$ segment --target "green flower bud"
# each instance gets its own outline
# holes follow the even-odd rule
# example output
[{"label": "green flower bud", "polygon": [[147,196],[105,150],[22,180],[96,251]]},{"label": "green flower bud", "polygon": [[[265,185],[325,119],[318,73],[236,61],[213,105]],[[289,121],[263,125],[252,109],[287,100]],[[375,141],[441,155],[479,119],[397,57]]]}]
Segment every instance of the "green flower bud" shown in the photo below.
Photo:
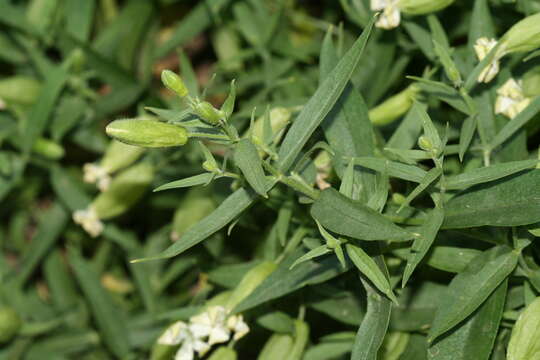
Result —
[{"label": "green flower bud", "polygon": [[265,360],[286,359],[290,352],[293,346],[293,338],[291,335],[279,334],[273,334],[267,341],[264,346],[257,359],[258,360]]},{"label": "green flower bud", "polygon": [[426,14],[438,11],[443,9],[447,7],[452,4],[455,0],[399,0],[398,5],[399,9],[404,13],[415,15],[419,15]]},{"label": "green flower bud", "polygon": [[0,307],[0,344],[7,343],[15,337],[19,331],[22,325],[22,321],[18,314],[15,311],[15,310],[9,307]]},{"label": "green flower bud", "polygon": [[143,154],[145,150],[140,147],[126,144],[116,140],[112,140],[107,148],[105,153],[100,163],[101,167],[109,174],[113,173],[132,164]]},{"label": "green flower bud", "polygon": [[152,120],[134,119],[124,119],[111,122],[106,128],[106,133],[117,140],[130,145],[145,147],[167,147],[184,145],[188,139],[188,133],[186,129],[180,126]]},{"label": "green flower bud", "polygon": [[540,95],[540,66],[538,66],[529,71],[525,73],[522,79],[522,88],[523,92],[526,97],[534,97]]},{"label": "green flower bud", "polygon": [[154,176],[154,169],[152,165],[148,163],[142,162],[131,167],[123,171],[113,178],[108,189],[100,194],[93,202],[91,206],[95,211],[99,219],[108,219],[122,214],[135,204],[142,196],[152,181]]},{"label": "green flower bud", "polygon": [[419,137],[418,141],[418,145],[422,150],[430,152],[433,151],[434,147],[431,141],[424,135],[423,135]]},{"label": "green flower bud", "polygon": [[194,113],[198,116],[204,121],[212,125],[217,125],[223,117],[222,111],[216,109],[213,105],[206,101],[202,101],[195,104],[193,108]]},{"label": "green flower bud", "polygon": [[399,193],[393,193],[392,196],[392,200],[395,204],[400,205],[404,204],[406,200],[406,197],[403,195]]},{"label": "green flower bud", "polygon": [[404,90],[388,99],[379,105],[369,111],[369,117],[372,123],[376,126],[382,126],[387,125],[398,119],[406,113],[410,109],[420,90],[416,85],[412,84]]},{"label": "green flower bud", "polygon": [[246,273],[235,289],[234,289],[227,302],[226,308],[232,310],[239,304],[257,288],[276,268],[277,266],[274,262],[264,261],[254,267]]},{"label": "green flower bud", "polygon": [[[290,122],[292,116],[291,111],[286,108],[282,107],[277,107],[270,110],[269,114],[270,126],[272,130],[274,144],[280,141],[285,129]],[[251,130],[254,141],[259,141],[263,144],[264,124],[264,115],[256,119]]]},{"label": "green flower bud", "polygon": [[180,76],[169,70],[163,70],[161,74],[161,79],[163,84],[169,89],[173,91],[181,97],[184,97],[188,95],[188,90]]},{"label": "green flower bud", "polygon": [[216,207],[216,203],[211,197],[209,192],[204,188],[191,188],[188,192],[185,198],[182,200],[174,214],[171,237],[174,242],[180,239],[187,229],[211,213]]},{"label": "green flower bud", "polygon": [[51,160],[58,160],[64,156],[65,152],[62,146],[54,141],[43,138],[38,138],[34,143],[32,147],[33,152]]},{"label": "green flower bud", "polygon": [[14,76],[0,80],[0,100],[8,105],[12,103],[16,104],[29,105],[34,103],[39,95],[41,88],[41,83],[32,77],[22,76]]},{"label": "green flower bud", "polygon": [[537,13],[520,21],[510,28],[501,39],[504,45],[504,50],[506,53],[519,52],[525,52],[532,51],[540,47],[540,13]]},{"label": "green flower bud", "polygon": [[207,359],[210,360],[236,360],[237,358],[237,354],[235,350],[231,348],[222,346],[223,347],[220,347],[212,353],[212,355]]},{"label": "green flower bud", "polygon": [[533,360],[540,359],[540,297],[538,297],[524,309],[516,322],[512,331],[507,353],[507,360]]}]

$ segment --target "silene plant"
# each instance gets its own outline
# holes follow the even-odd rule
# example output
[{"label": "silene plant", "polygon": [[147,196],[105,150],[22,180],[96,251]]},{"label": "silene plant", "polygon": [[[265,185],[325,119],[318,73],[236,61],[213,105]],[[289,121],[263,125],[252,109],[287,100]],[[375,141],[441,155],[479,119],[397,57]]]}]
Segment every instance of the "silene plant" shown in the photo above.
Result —
[{"label": "silene plant", "polygon": [[[0,58],[15,75],[0,80],[0,140],[7,150],[0,149],[0,198],[15,209],[0,227],[0,359],[243,360],[540,360],[540,0],[342,0],[334,2],[204,0],[188,5],[174,0],[136,1],[40,1],[0,3]],[[171,26],[167,9],[183,10],[193,6],[179,23]],[[198,60],[214,59],[213,75]],[[63,59],[59,66],[48,58],[52,56]],[[171,54],[182,45],[187,51]]]}]

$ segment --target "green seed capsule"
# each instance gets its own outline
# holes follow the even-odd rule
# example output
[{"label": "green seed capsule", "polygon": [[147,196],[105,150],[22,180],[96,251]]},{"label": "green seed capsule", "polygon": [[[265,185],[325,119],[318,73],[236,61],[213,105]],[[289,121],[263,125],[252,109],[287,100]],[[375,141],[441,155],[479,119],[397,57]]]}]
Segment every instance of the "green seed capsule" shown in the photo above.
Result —
[{"label": "green seed capsule", "polygon": [[106,128],[106,133],[117,140],[130,145],[145,147],[167,147],[184,145],[188,139],[188,133],[186,129],[180,126],[175,125],[152,120],[132,119],[123,119],[111,122]]},{"label": "green seed capsule", "polygon": [[423,135],[419,137],[418,141],[418,145],[422,150],[430,152],[433,151],[434,147],[432,143],[426,136]]},{"label": "green seed capsule", "polygon": [[65,152],[62,146],[54,141],[43,138],[38,138],[34,143],[32,147],[32,152],[42,156],[49,159],[56,160],[60,159],[64,156]]},{"label": "green seed capsule", "polygon": [[154,169],[151,164],[143,162],[135,165],[123,171],[113,178],[111,183],[108,189],[100,194],[93,202],[91,206],[95,211],[99,219],[108,219],[119,215],[125,212],[139,200],[146,190],[152,181],[154,176]]},{"label": "green seed capsule", "polygon": [[533,302],[529,304],[521,314],[516,322],[512,331],[507,353],[507,360],[535,360],[540,359],[540,297],[537,297]]},{"label": "green seed capsule", "polygon": [[426,14],[438,11],[443,9],[447,7],[452,4],[455,0],[399,0],[398,5],[399,9],[404,13],[415,15],[419,15]]},{"label": "green seed capsule", "polygon": [[187,229],[211,213],[216,207],[215,201],[211,198],[211,194],[204,188],[194,188],[189,190],[185,198],[181,202],[174,215],[171,238],[174,242],[180,239]]},{"label": "green seed capsule", "polygon": [[169,70],[163,70],[161,74],[161,79],[163,84],[169,89],[173,91],[181,97],[184,97],[188,95],[188,90],[180,76]]},{"label": "green seed capsule", "polygon": [[19,331],[22,325],[22,321],[18,314],[12,308],[8,307],[0,307],[0,344],[7,343],[15,337]]},{"label": "green seed capsule", "polygon": [[503,49],[506,53],[519,52],[525,52],[532,51],[540,47],[540,13],[537,13],[520,21],[510,28],[501,39],[503,45]]},{"label": "green seed capsule", "polygon": [[212,353],[212,355],[207,359],[210,360],[236,360],[237,358],[237,354],[235,350],[231,348],[225,347],[221,346],[223,347],[220,347]]},{"label": "green seed capsule", "polygon": [[257,359],[258,360],[267,360],[286,359],[290,352],[293,346],[293,339],[291,335],[279,334],[273,334],[267,341],[264,346]]},{"label": "green seed capsule", "polygon": [[[273,141],[275,143],[279,142],[284,132],[284,130],[290,122],[292,116],[291,111],[286,108],[282,107],[277,107],[270,110],[269,114],[270,126],[272,130],[272,134],[274,135]],[[259,140],[262,144],[264,136],[264,115],[255,120],[253,125],[252,132],[252,137]]]},{"label": "green seed capsule", "polygon": [[264,261],[256,266],[246,273],[231,295],[227,303],[226,308],[231,310],[239,304],[243,300],[248,296],[276,269],[277,265],[273,262],[268,261]]},{"label": "green seed capsule", "polygon": [[387,125],[398,119],[408,111],[421,90],[414,84],[408,87],[404,90],[388,99],[379,105],[369,111],[369,117],[372,123],[376,126],[382,126]]},{"label": "green seed capsule", "polygon": [[126,144],[116,140],[112,140],[107,148],[105,153],[100,163],[101,167],[109,174],[113,173],[132,164],[143,154],[145,150],[140,147]]},{"label": "green seed capsule", "polygon": [[216,109],[213,105],[205,101],[203,101],[196,104],[193,108],[194,113],[198,116],[204,121],[212,125],[217,125],[223,117],[222,111]]}]

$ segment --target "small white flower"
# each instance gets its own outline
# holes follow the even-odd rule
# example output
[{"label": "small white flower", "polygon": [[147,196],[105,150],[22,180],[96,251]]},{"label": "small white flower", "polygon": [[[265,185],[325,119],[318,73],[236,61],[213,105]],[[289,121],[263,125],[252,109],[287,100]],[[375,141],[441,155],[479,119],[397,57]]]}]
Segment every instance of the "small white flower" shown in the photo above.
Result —
[{"label": "small white flower", "polygon": [[73,213],[73,218],[74,222],[81,225],[85,231],[93,237],[99,236],[102,232],[104,227],[97,214],[94,208],[90,206],[86,209],[82,210],[78,210]]},{"label": "small white flower", "polygon": [[208,337],[208,343],[210,346],[217,343],[222,343],[228,341],[230,338],[230,330],[226,327],[227,311],[223,306],[212,306],[205,312],[190,318],[190,331],[197,337]]},{"label": "small white flower", "polygon": [[208,344],[195,336],[190,330],[188,325],[182,321],[178,321],[172,325],[162,334],[158,340],[158,344],[174,346],[182,343],[175,356],[175,360],[194,360],[194,352],[197,352],[201,357],[211,348]]},{"label": "small white flower", "polygon": [[227,320],[227,326],[230,330],[234,332],[234,336],[233,338],[234,340],[238,340],[247,334],[250,330],[248,326],[243,320],[243,316],[241,315],[232,315],[234,316],[230,316]]},{"label": "small white flower", "polygon": [[527,107],[530,103],[531,99],[524,96],[521,85],[521,81],[517,82],[511,77],[504,85],[497,90],[498,95],[495,106],[495,114],[503,114],[511,119],[513,118]]},{"label": "small white flower", "polygon": [[398,5],[399,0],[371,0],[371,9],[374,11],[382,11],[375,25],[377,27],[385,29],[392,29],[400,25],[400,11]]},{"label": "small white flower", "polygon": [[[499,51],[492,60],[482,71],[478,78],[478,82],[483,82],[488,83],[496,76],[499,71],[500,67],[500,59],[504,56],[504,52]],[[489,39],[485,37],[481,37],[475,42],[474,48],[477,57],[479,61],[482,61],[487,55],[497,44],[497,40],[493,39]]]},{"label": "small white flower", "polygon": [[88,163],[83,166],[84,177],[84,181],[88,183],[96,183],[100,191],[105,191],[110,186],[111,178],[106,169],[97,164],[93,163]]}]

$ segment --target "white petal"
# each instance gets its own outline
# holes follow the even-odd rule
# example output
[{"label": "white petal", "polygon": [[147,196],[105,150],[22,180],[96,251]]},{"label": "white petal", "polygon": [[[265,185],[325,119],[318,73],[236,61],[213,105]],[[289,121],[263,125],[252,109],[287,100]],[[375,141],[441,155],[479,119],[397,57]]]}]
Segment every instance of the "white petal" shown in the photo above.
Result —
[{"label": "white petal", "polygon": [[211,332],[212,328],[212,326],[205,324],[195,323],[191,323],[189,327],[189,328],[191,332],[195,338],[200,338],[209,336]]},{"label": "white petal", "polygon": [[228,341],[230,338],[230,333],[229,329],[223,326],[217,326],[213,328],[212,329],[208,340],[208,344],[211,345]]},{"label": "white petal", "polygon": [[212,325],[212,322],[208,312],[203,312],[203,313],[196,315],[190,318],[190,323],[194,324],[210,326]]},{"label": "white petal", "polygon": [[400,22],[400,12],[397,6],[393,5],[388,5],[380,15],[375,25],[380,28],[387,29],[387,30],[395,28],[399,26]]},{"label": "white petal", "polygon": [[178,345],[185,337],[185,333],[187,330],[187,326],[183,321],[179,321],[168,327],[166,331],[162,334],[158,340],[158,344],[169,345]]},{"label": "white petal", "polygon": [[190,341],[185,341],[176,354],[174,360],[193,360],[194,358],[194,350],[192,345]]},{"label": "white petal", "polygon": [[390,1],[388,0],[371,0],[371,6],[370,6],[372,11],[377,11],[382,10],[387,6],[388,6]]},{"label": "white petal", "polygon": [[89,233],[92,237],[96,237],[102,233],[103,229],[103,224],[100,220],[94,208],[89,206],[87,209],[82,210],[78,210],[73,213],[73,218],[74,222],[81,225],[85,231]]},{"label": "white petal", "polygon": [[210,349],[210,345],[205,342],[201,340],[195,339],[192,344],[193,345],[193,349],[197,352],[199,356],[204,356]]}]

